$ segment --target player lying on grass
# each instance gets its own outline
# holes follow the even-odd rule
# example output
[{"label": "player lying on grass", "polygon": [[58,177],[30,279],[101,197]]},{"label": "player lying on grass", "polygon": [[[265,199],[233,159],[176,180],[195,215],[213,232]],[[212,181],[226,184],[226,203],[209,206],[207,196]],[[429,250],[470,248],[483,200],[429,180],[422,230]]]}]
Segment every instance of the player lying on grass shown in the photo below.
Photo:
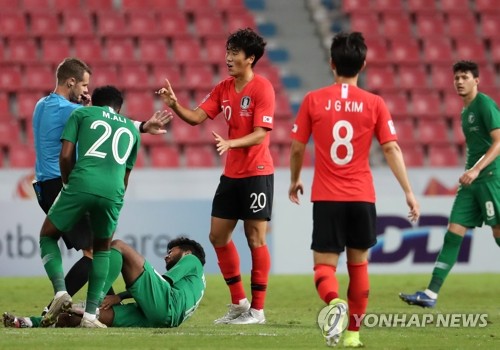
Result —
[{"label": "player lying on grass", "polygon": [[[130,246],[120,240],[114,240],[111,245],[110,267],[105,285],[103,290],[108,290],[118,276],[121,270],[127,290],[117,295],[106,296],[99,310],[98,320],[107,326],[118,327],[159,327],[169,328],[178,326],[193,314],[202,299],[206,285],[203,270],[205,262],[205,255],[203,247],[195,241],[182,236],[169,242],[167,254],[165,258],[167,272],[162,275],[153,268],[147,260]],[[39,327],[42,317],[37,316],[27,317],[18,317],[6,312],[3,316],[4,327],[22,328]],[[61,313],[55,327],[76,327],[80,325],[83,310],[75,310],[70,313]],[[120,304],[124,298],[134,298],[134,303]]]}]

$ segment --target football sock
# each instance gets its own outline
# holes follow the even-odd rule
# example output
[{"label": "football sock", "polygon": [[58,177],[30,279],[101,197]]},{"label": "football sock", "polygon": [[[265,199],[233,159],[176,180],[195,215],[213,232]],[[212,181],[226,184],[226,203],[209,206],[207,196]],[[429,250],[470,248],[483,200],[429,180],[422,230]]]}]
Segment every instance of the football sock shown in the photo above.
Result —
[{"label": "football sock", "polygon": [[219,266],[224,279],[230,290],[231,298],[233,304],[239,304],[239,300],[246,299],[245,293],[241,279],[240,268],[240,259],[234,242],[231,240],[228,244],[222,247],[214,247],[217,257]]},{"label": "football sock", "polygon": [[362,318],[365,315],[367,306],[370,286],[368,272],[368,263],[366,260],[365,262],[356,264],[351,263],[347,263],[349,278],[349,283],[347,295],[348,296],[349,318],[349,322],[348,331],[359,331]]},{"label": "football sock", "polygon": [[498,246],[500,246],[500,236],[499,238],[495,238],[495,241]]},{"label": "football sock", "polygon": [[266,296],[266,292],[271,263],[269,251],[267,245],[251,249],[252,262],[251,279],[251,287],[252,299],[251,306],[253,309],[260,310],[264,309],[264,305]]},{"label": "football sock", "polygon": [[338,290],[339,286],[338,281],[336,277],[336,267],[331,265],[321,264],[316,264],[314,267],[314,280],[316,288],[320,298],[327,304],[329,304],[331,300],[338,298]]},{"label": "football sock", "polygon": [[90,271],[89,280],[85,310],[89,314],[96,314],[96,310],[102,297],[103,289],[105,283],[109,268],[110,262],[110,250],[106,251],[98,251],[93,253],[93,259],[92,266]]},{"label": "football sock", "polygon": [[65,277],[65,282],[68,293],[72,296],[76,294],[87,282],[89,273],[92,263],[92,258],[84,256],[76,262],[71,268]]},{"label": "football sock", "polygon": [[122,254],[117,250],[111,247],[109,258],[109,268],[107,276],[104,284],[103,293],[107,291],[107,295],[113,295],[114,292],[111,286],[118,277],[120,275],[123,264],[123,259]]},{"label": "football sock", "polygon": [[61,253],[58,244],[58,240],[51,237],[41,236],[39,242],[40,248],[42,261],[47,274],[52,283],[53,287],[55,293],[66,290]]},{"label": "football sock", "polygon": [[444,243],[442,248],[438,256],[432,273],[432,277],[428,287],[428,289],[436,293],[438,293],[448,274],[454,265],[457,259],[463,239],[463,237],[454,233],[447,231],[444,238]]}]

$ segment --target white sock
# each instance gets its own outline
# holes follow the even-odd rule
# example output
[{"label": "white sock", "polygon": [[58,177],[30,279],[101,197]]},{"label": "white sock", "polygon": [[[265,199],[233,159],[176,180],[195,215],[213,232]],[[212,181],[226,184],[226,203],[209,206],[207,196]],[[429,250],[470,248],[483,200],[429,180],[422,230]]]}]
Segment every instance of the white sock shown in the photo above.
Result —
[{"label": "white sock", "polygon": [[437,299],[438,295],[438,294],[428,289],[427,288],[424,292],[426,295],[432,299]]},{"label": "white sock", "polygon": [[54,295],[54,299],[56,299],[62,296],[62,295],[67,294],[67,291],[63,290],[65,291],[60,291],[56,292],[55,297]]},{"label": "white sock", "polygon": [[89,314],[91,313],[84,312],[83,318],[87,319],[91,321],[97,320],[96,319],[96,315],[94,314]]}]

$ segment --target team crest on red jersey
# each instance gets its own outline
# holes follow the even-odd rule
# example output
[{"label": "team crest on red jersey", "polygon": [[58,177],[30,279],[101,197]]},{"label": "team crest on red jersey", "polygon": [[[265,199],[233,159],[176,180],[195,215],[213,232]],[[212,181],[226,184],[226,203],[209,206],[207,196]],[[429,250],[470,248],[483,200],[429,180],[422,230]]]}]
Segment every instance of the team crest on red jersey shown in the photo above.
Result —
[{"label": "team crest on red jersey", "polygon": [[251,101],[251,98],[249,96],[245,96],[241,98],[240,105],[241,109],[248,109],[250,105]]}]

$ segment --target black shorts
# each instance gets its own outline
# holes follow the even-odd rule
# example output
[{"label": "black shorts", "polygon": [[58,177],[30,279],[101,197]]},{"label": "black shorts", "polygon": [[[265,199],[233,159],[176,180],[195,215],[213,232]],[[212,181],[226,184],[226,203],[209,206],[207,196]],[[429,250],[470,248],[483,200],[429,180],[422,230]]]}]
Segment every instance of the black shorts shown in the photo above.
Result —
[{"label": "black shorts", "polygon": [[[67,248],[76,250],[87,249],[92,249],[92,236],[88,214],[86,214],[73,228],[71,231],[63,233],[62,237]],[[62,182],[61,177],[44,181],[39,181],[32,184],[39,204],[43,211],[47,214],[50,208],[59,194],[62,188]]]},{"label": "black shorts", "polygon": [[311,249],[317,252],[329,253],[327,252],[339,253],[343,252],[345,247],[357,249],[367,249],[375,245],[377,241],[376,236],[376,209],[374,203],[362,202],[313,202],[313,229]]},{"label": "black shorts", "polygon": [[245,220],[248,219],[264,219],[268,221],[271,219],[274,187],[274,174],[269,175],[257,176],[243,178],[230,178],[222,175],[212,203],[212,216],[225,219]]}]

